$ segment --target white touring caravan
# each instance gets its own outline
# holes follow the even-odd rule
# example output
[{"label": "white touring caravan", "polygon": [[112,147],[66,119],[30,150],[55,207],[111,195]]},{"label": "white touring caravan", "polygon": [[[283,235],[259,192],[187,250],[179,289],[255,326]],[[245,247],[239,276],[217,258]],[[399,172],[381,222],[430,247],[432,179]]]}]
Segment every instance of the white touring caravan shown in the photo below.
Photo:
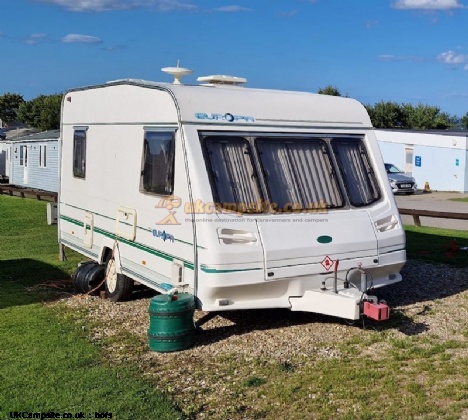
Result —
[{"label": "white touring caravan", "polygon": [[127,79],[71,90],[64,95],[61,124],[61,167],[59,201],[59,243],[89,258],[92,262],[81,265],[75,274],[75,282],[85,291],[105,275],[107,296],[114,300],[127,299],[135,284],[143,284],[162,293],[176,290],[193,294],[198,309],[210,312],[244,309],[275,308],[314,312],[350,319],[359,319],[363,314],[378,319],[388,319],[388,307],[372,295],[372,289],[399,282],[406,257],[404,232],[371,123],[364,107],[353,99],[307,93],[243,88],[244,79],[227,76],[201,76],[199,85],[184,85],[179,82],[186,69],[166,68],[167,72],[176,76],[173,84]]}]

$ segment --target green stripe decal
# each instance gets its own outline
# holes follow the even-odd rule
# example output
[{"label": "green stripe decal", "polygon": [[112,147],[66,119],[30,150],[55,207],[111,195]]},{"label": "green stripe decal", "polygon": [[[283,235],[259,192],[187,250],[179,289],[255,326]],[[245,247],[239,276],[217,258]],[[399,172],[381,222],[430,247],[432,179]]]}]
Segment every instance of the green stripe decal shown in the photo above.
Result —
[{"label": "green stripe decal", "polygon": [[[148,253],[164,259],[168,261],[173,261],[174,259],[181,260],[180,258],[165,253],[142,244],[127,240],[105,230],[95,227],[93,231],[114,240],[118,240],[123,243]],[[201,271],[211,274],[216,273],[220,274],[225,273],[242,272],[263,270],[263,268],[234,269],[220,269],[210,268],[205,265],[200,266]],[[84,227],[84,223],[72,218],[66,216],[60,215],[60,219],[68,222],[80,227]],[[185,267],[194,271],[194,263],[187,261],[183,261]]]},{"label": "green stripe decal", "polygon": [[213,268],[208,268],[207,266],[201,265],[200,270],[206,273],[224,273],[241,272],[252,271],[263,270],[263,268],[259,268],[239,269],[225,269],[220,270]]},{"label": "green stripe decal", "polygon": [[[168,261],[172,261],[175,259],[180,260],[180,258],[173,256],[139,243],[127,240],[105,230],[95,227],[94,228],[94,232],[98,233],[109,238],[114,240],[118,240],[123,243],[131,246],[138,249],[164,259]],[[82,227],[84,226],[84,223],[66,216],[61,215],[60,218],[75,225]],[[192,262],[187,261],[183,261],[185,267],[193,270],[194,266]]]},{"label": "green stripe decal", "polygon": [[[102,214],[101,213],[93,212],[89,210],[62,202],[60,202],[61,205],[65,205],[72,208],[90,213],[109,220],[116,221],[116,219]],[[175,238],[174,241],[182,243],[193,247],[193,243],[191,243],[178,239]],[[137,228],[138,229],[149,232],[152,232],[152,229],[146,228],[140,226],[136,226]],[[129,223],[121,221],[119,222],[130,227],[134,226],[133,225]],[[205,249],[207,249],[201,246],[199,246],[200,248]],[[69,220],[72,224],[71,220]],[[81,226],[83,226],[82,223]]]}]

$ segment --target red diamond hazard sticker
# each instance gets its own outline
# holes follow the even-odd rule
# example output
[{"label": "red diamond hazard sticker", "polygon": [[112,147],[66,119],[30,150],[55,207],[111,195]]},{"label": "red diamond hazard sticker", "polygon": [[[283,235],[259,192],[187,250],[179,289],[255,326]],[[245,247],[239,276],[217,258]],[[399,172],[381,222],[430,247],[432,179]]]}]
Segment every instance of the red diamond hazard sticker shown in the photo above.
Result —
[{"label": "red diamond hazard sticker", "polygon": [[334,263],[334,261],[328,256],[326,256],[322,261],[321,263],[323,267],[327,270],[329,270],[333,267]]}]

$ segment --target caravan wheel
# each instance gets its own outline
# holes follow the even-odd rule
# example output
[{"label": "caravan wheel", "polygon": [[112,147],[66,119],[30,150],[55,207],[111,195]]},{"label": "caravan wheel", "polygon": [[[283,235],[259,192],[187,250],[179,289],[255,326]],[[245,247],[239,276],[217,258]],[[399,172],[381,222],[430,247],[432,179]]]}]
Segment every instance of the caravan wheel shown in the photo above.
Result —
[{"label": "caravan wheel", "polygon": [[118,274],[116,268],[115,260],[112,258],[108,260],[106,268],[106,279],[105,286],[107,297],[115,302],[125,300],[131,296],[133,288],[133,280],[126,276],[122,274]]}]

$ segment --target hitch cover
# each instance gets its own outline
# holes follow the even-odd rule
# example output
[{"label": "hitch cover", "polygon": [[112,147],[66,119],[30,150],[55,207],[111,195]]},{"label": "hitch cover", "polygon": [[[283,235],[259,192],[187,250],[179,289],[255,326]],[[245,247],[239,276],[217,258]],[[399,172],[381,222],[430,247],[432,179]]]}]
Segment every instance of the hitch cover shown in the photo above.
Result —
[{"label": "hitch cover", "polygon": [[375,320],[380,321],[388,320],[390,316],[390,309],[388,305],[382,303],[378,303],[378,304],[366,301],[364,304],[363,312],[365,316]]}]

